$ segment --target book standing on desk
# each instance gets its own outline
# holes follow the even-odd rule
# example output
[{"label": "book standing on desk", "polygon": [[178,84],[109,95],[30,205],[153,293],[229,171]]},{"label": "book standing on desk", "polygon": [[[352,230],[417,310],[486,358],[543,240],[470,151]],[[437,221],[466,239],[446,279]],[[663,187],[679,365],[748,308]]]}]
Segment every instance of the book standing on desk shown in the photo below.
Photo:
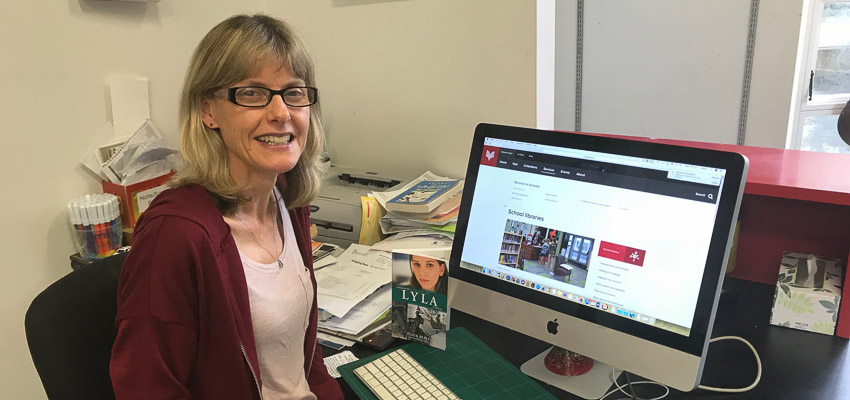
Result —
[{"label": "book standing on desk", "polygon": [[451,248],[446,248],[433,249],[394,250],[392,254],[393,264],[392,299],[392,336],[428,345],[442,349],[446,349],[446,332],[448,324],[447,288],[449,274],[447,261]]}]

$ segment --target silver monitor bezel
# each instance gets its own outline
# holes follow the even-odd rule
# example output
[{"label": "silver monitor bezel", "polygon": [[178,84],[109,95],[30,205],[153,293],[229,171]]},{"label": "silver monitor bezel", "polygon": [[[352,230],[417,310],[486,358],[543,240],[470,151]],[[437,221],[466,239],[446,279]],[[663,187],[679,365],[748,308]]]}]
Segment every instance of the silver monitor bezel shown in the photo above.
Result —
[{"label": "silver monitor bezel", "polygon": [[[522,333],[674,387],[681,390],[691,390],[698,384],[711,332],[734,228],[742,196],[749,161],[741,154],[608,137],[485,124],[480,124],[475,130],[450,264],[449,307],[465,312]],[[487,137],[599,152],[720,168],[727,170],[721,191],[717,214],[690,336],[681,335],[519,286],[515,284],[461,268],[461,254],[466,241],[465,235],[475,189],[475,183],[485,141]],[[546,332],[546,323],[556,318],[562,329],[556,336]]]}]

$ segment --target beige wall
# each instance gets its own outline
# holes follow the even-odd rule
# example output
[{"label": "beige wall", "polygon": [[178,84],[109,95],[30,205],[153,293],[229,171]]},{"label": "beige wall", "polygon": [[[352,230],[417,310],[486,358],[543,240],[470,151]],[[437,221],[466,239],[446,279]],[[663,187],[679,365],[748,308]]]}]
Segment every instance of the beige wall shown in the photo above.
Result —
[{"label": "beige wall", "polygon": [[[353,167],[367,166],[418,174],[428,167],[435,172],[456,176],[464,175],[472,133],[477,122],[488,122],[535,126],[535,85],[536,1],[373,1],[335,0],[314,2],[269,2],[269,12],[291,20],[302,30],[314,52],[321,84],[330,154],[335,163]],[[298,3],[297,10],[287,5]]]},{"label": "beige wall", "polygon": [[99,184],[78,166],[78,160],[92,142],[103,140],[106,129],[104,86],[107,78],[118,74],[149,77],[152,120],[175,145],[177,97],[190,52],[203,34],[217,22],[236,12],[264,11],[291,21],[302,31],[316,58],[332,157],[341,165],[390,169],[412,174],[428,168],[443,174],[462,176],[474,125],[480,121],[535,126],[535,0],[489,0],[337,0],[291,1],[163,0],[158,3],[144,4],[81,0],[63,0],[50,2],[7,2],[0,20],[0,128],[6,141],[0,148],[0,178],[5,192],[0,220],[6,228],[0,235],[0,250],[5,262],[0,271],[0,386],[6,399],[34,399],[45,398],[27,350],[23,326],[24,313],[34,295],[70,270],[67,256],[73,252],[64,207],[66,201],[81,194],[99,191]]},{"label": "beige wall", "polygon": [[[581,130],[588,131],[722,143],[736,143],[746,50],[750,2],[737,0],[688,3],[671,0],[645,0],[638,2],[623,2],[615,0],[597,0],[585,3],[582,123]],[[792,89],[803,0],[773,0],[760,2],[758,15],[745,145],[784,149],[792,96]],[[557,0],[555,61],[555,129],[573,130],[575,126],[575,80],[576,0]]]}]

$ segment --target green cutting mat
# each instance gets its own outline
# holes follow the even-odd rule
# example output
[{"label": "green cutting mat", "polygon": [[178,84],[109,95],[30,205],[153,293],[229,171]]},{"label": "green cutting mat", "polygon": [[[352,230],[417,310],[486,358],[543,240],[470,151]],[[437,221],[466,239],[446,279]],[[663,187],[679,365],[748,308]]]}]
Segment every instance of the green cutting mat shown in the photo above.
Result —
[{"label": "green cutting mat", "polygon": [[[466,400],[483,399],[520,399],[527,400],[556,398],[463,328],[452,328],[447,333],[447,347],[445,351],[416,343],[410,343],[400,347],[421,364],[446,386],[462,399]],[[353,390],[361,399],[371,400],[376,398],[354,373],[354,369],[379,357],[387,352],[382,352],[338,367],[338,371]]]}]

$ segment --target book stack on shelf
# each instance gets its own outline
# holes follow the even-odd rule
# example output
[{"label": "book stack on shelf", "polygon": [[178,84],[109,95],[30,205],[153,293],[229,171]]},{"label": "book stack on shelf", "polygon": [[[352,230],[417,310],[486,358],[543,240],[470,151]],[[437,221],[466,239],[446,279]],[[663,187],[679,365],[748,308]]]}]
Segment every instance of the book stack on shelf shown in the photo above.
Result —
[{"label": "book stack on shelf", "polygon": [[372,193],[388,212],[380,221],[382,232],[388,234],[421,229],[434,229],[453,233],[455,228],[461,200],[463,185],[463,180],[449,178],[437,176],[428,171],[398,191],[378,193]]},{"label": "book stack on shelf", "polygon": [[519,263],[520,256],[522,253],[522,236],[518,234],[506,231],[503,236],[499,259],[500,264],[509,266],[515,268],[520,268]]}]

